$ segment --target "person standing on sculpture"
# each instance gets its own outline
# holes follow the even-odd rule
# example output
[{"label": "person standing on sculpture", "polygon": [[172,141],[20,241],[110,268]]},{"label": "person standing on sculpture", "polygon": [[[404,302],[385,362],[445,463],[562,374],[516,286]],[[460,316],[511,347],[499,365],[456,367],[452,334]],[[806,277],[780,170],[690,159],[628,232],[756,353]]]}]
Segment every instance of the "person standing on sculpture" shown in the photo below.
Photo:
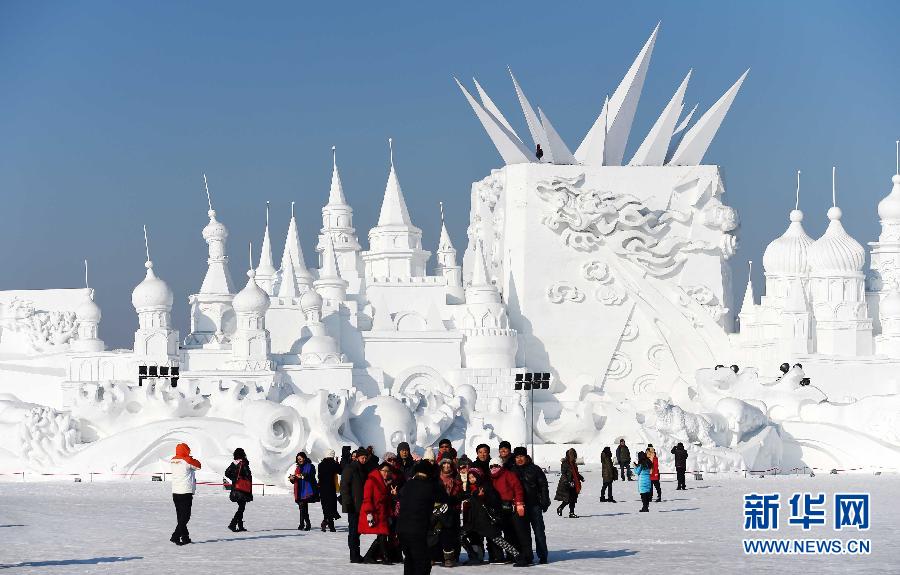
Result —
[{"label": "person standing on sculpture", "polygon": [[612,459],[612,453],[608,445],[602,450],[601,457],[601,470],[603,485],[602,485],[600,502],[616,502],[613,496],[612,487],[613,483],[618,477],[618,473]]},{"label": "person standing on sculpture", "polygon": [[252,475],[245,451],[241,448],[236,448],[233,453],[234,460],[226,470],[224,474],[230,481],[230,501],[237,503],[238,508],[228,527],[232,532],[246,531],[242,521],[246,503],[253,501],[252,488]]},{"label": "person standing on sculpture", "polygon": [[685,479],[686,471],[686,466],[688,457],[688,453],[682,442],[678,442],[676,446],[671,451],[672,455],[674,456],[677,479],[677,485],[676,490],[686,490],[686,483]]},{"label": "person standing on sculpture", "polygon": [[543,470],[533,463],[524,446],[518,446],[513,452],[513,457],[515,464],[513,468],[519,479],[524,491],[525,497],[526,517],[534,535],[535,548],[540,564],[546,564],[548,560],[548,552],[543,515],[551,505],[547,478]]},{"label": "person standing on sculpture", "polygon": [[340,490],[342,503],[342,510],[347,515],[348,523],[348,543],[351,563],[362,563],[363,559],[360,552],[360,539],[358,527],[363,499],[365,482],[367,478],[366,465],[369,453],[366,449],[361,447],[356,452],[356,459],[349,464],[343,471],[341,478]]},{"label": "person standing on sculpture", "polygon": [[183,545],[192,543],[188,530],[187,525],[190,520],[193,496],[196,490],[196,484],[195,471],[201,469],[201,463],[190,455],[190,447],[185,443],[176,444],[175,455],[170,461],[170,470],[172,477],[171,481],[173,502],[176,510],[177,524],[175,531],[171,535],[170,541],[178,545]]},{"label": "person standing on sculpture", "polygon": [[562,517],[563,509],[567,504],[569,508],[569,518],[577,518],[574,509],[584,481],[584,477],[579,472],[577,461],[577,452],[571,447],[566,453],[565,457],[561,461],[561,472],[555,496],[555,500],[561,502],[557,509],[557,514]]},{"label": "person standing on sculpture", "polygon": [[[296,466],[294,471],[288,478],[289,482],[293,484],[294,499],[298,506],[300,511],[300,523],[297,530],[311,531],[311,521],[309,513],[309,503],[314,502],[318,497],[318,484],[316,480],[316,468],[308,458],[305,452],[299,452],[296,457]],[[323,531],[324,529],[324,519],[323,521]]]},{"label": "person standing on sculpture", "polygon": [[632,481],[633,480],[631,468],[631,456],[630,451],[625,442],[624,438],[620,439],[619,444],[616,450],[616,459],[621,471],[621,480],[626,481],[626,470],[627,472],[627,480]]},{"label": "person standing on sculpture", "polygon": [[334,458],[335,454],[334,450],[328,450],[318,466],[317,475],[320,501],[323,514],[323,520],[320,527],[323,532],[327,529],[331,532],[335,532],[334,521],[342,518],[337,510],[337,495],[340,488],[340,477],[341,467]]},{"label": "person standing on sculpture", "polygon": [[646,454],[651,464],[651,473],[650,477],[652,486],[656,489],[657,495],[656,502],[661,502],[661,490],[659,466],[659,461],[655,449],[652,444],[648,444]]},{"label": "person standing on sculpture", "polygon": [[652,496],[652,487],[650,477],[652,469],[652,465],[645,452],[638,452],[638,460],[635,466],[635,474],[637,478],[639,494],[642,502],[642,507],[639,512],[649,512],[649,506]]}]

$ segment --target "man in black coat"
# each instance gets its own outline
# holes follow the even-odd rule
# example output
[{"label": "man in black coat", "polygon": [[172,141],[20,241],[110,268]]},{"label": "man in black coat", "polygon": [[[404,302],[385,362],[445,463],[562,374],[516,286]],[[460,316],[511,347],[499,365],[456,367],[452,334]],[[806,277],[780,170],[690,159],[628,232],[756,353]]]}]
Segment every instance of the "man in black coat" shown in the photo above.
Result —
[{"label": "man in black coat", "polygon": [[334,520],[341,518],[337,511],[337,494],[335,478],[341,475],[341,465],[334,459],[334,450],[329,450],[319,464],[317,469],[318,473],[318,479],[319,493],[323,515],[323,520],[321,526],[322,531],[328,530],[335,532]]},{"label": "man in black coat", "polygon": [[618,447],[616,449],[616,459],[620,468],[622,481],[626,481],[626,470],[627,472],[627,477],[628,481],[633,481],[632,471],[630,467],[631,461],[630,451],[625,442],[624,438],[620,439]]},{"label": "man in black coat", "polygon": [[434,478],[433,465],[428,461],[420,461],[415,465],[413,477],[405,483],[399,494],[399,514],[397,520],[397,530],[404,558],[404,575],[428,575],[431,571],[431,558],[427,540],[427,535],[430,529],[435,503],[452,503],[454,498],[450,497]]},{"label": "man in black coat", "polygon": [[359,515],[363,500],[364,492],[364,485],[368,475],[367,464],[369,453],[366,449],[360,447],[357,451],[357,458],[344,468],[341,478],[341,483],[340,487],[343,512],[347,514],[348,522],[348,544],[350,552],[351,563],[362,563],[363,559],[360,552],[360,536],[358,530]]},{"label": "man in black coat", "polygon": [[405,479],[411,478],[413,474],[413,470],[415,465],[415,461],[412,456],[409,443],[405,442],[398,443],[397,452],[397,460],[398,466]]},{"label": "man in black coat", "polygon": [[519,445],[513,452],[513,457],[515,464],[513,468],[519,479],[525,493],[526,516],[534,533],[534,537],[539,563],[546,564],[548,560],[548,552],[543,514],[550,506],[549,488],[547,479],[543,470],[532,462],[525,447]]},{"label": "man in black coat", "polygon": [[676,490],[686,490],[685,473],[686,475],[686,465],[688,457],[688,453],[681,441],[670,451],[674,455],[677,478],[677,485]]}]

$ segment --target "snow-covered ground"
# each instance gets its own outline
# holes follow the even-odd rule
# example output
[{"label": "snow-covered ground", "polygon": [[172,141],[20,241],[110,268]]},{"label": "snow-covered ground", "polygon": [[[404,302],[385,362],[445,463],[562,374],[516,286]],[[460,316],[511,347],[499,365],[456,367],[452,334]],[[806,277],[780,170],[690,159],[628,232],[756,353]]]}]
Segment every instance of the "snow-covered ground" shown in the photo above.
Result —
[{"label": "snow-covered ground", "polygon": [[[748,573],[801,571],[819,573],[900,573],[900,506],[896,501],[900,480],[897,475],[832,475],[753,478],[711,478],[698,482],[688,479],[688,491],[675,491],[673,481],[663,480],[664,502],[651,505],[651,513],[640,514],[635,483],[614,483],[617,504],[599,502],[599,475],[591,471],[577,509],[580,519],[559,518],[552,510],[546,515],[551,564],[531,568],[548,573],[660,573]],[[244,516],[248,532],[234,534],[225,528],[235,508],[219,488],[200,486],[189,527],[195,544],[178,548],[167,540],[176,522],[168,483],[132,480],[88,483],[60,482],[22,483],[0,481],[0,571],[12,573],[73,574],[115,573],[123,574],[176,572],[189,575],[247,573],[399,573],[403,568],[348,564],[345,520],[338,522],[339,533],[298,532],[297,508],[288,494],[257,496]],[[870,556],[746,556],[740,543],[744,537],[871,539]],[[781,529],[775,534],[754,535],[743,530],[743,494],[753,492],[781,494]],[[861,532],[832,530],[831,494],[841,492],[871,492],[871,529]],[[828,525],[805,532],[798,526],[788,526],[789,498],[793,492],[825,492],[828,496]],[[459,567],[458,572],[514,573],[511,566]],[[315,529],[322,513],[316,507],[312,514]],[[363,536],[364,551],[371,538]]]}]

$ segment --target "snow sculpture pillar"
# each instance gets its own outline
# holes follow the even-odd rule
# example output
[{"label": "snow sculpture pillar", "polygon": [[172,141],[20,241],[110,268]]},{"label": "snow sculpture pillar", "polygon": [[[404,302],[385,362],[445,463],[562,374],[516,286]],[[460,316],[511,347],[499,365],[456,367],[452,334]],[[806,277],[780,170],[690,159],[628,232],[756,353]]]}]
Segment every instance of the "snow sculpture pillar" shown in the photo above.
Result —
[{"label": "snow sculpture pillar", "polygon": [[199,292],[188,297],[191,308],[191,332],[185,340],[185,347],[201,347],[215,349],[227,348],[230,336],[234,329],[234,315],[231,304],[233,298],[234,286],[228,267],[228,257],[225,250],[225,243],[228,236],[227,228],[216,219],[216,213],[212,208],[210,200],[208,214],[209,222],[202,232],[203,237],[208,245],[208,268]]},{"label": "snow sculpture pillar", "polygon": [[842,211],[835,205],[827,211],[830,222],[824,234],[809,247],[810,280],[813,308],[816,325],[816,352],[824,354],[858,356],[871,354],[873,345],[872,332],[872,323],[868,316],[864,290],[864,275],[862,271],[865,263],[865,249],[845,231],[841,223]]},{"label": "snow sculpture pillar", "polygon": [[171,327],[171,310],[173,302],[173,294],[165,282],[156,276],[153,267],[153,262],[148,259],[145,265],[147,271],[145,278],[132,292],[132,303],[138,315],[139,327],[135,334],[134,355],[140,364],[166,366],[178,366],[178,332]]},{"label": "snow sculpture pillar", "polygon": [[316,248],[320,255],[320,269],[326,265],[325,252],[327,245],[326,241],[330,237],[337,260],[337,268],[340,276],[353,284],[359,284],[357,280],[361,277],[362,265],[360,258],[361,248],[353,224],[353,211],[345,197],[333,147],[333,170],[328,202],[322,209],[322,218],[323,224],[320,232],[318,244]]},{"label": "snow sculpture pillar", "polygon": [[425,263],[431,254],[421,248],[422,231],[412,224],[393,162],[393,155],[391,150],[390,170],[378,222],[369,232],[370,249],[362,254],[362,258],[365,263],[365,273],[367,277],[395,278],[425,277]]},{"label": "snow sculpture pillar", "polygon": [[509,328],[506,310],[496,286],[492,284],[488,276],[482,246],[477,242],[475,249],[475,267],[472,277],[472,283],[465,290],[466,301],[465,312],[462,322],[464,364],[465,368],[516,368],[517,332]]},{"label": "snow sculpture pillar", "polygon": [[269,295],[257,285],[255,278],[256,273],[252,268],[248,273],[248,281],[245,287],[234,297],[233,305],[236,316],[236,329],[232,338],[232,359],[229,365],[230,369],[255,370],[272,370],[272,364],[269,357],[271,347],[270,335],[265,326],[265,316],[270,304]]},{"label": "snow sculpture pillar", "polygon": [[447,303],[455,304],[460,303],[464,300],[464,291],[462,287],[462,267],[457,264],[457,252],[452,243],[444,221],[443,212],[443,206],[441,202],[441,227],[440,238],[437,253],[436,251],[437,263],[435,270],[435,275],[446,278],[447,284]]},{"label": "snow sculpture pillar", "polygon": [[77,330],[77,338],[72,341],[70,348],[73,351],[84,352],[96,352],[105,350],[105,344],[98,336],[98,330],[102,315],[99,307],[93,300],[94,291],[88,287],[84,302],[80,304],[76,310],[76,317],[78,325]]},{"label": "snow sculpture pillar", "polygon": [[880,201],[877,207],[881,225],[881,232],[877,242],[870,242],[871,254],[870,275],[868,281],[869,296],[867,299],[874,315],[880,316],[878,309],[879,304],[891,291],[894,284],[900,283],[900,174],[895,174],[892,178],[892,189],[888,196]]}]

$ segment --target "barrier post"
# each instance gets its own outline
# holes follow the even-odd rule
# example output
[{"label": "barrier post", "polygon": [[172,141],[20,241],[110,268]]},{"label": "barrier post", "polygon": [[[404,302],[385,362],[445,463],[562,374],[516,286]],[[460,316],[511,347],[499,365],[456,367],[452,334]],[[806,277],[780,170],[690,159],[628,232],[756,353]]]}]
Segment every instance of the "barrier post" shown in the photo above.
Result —
[{"label": "barrier post", "polygon": [[265,485],[263,482],[262,487],[262,495],[265,496]]},{"label": "barrier post", "polygon": [[93,481],[93,472],[91,472],[89,473],[90,479],[90,483],[94,482]]}]

